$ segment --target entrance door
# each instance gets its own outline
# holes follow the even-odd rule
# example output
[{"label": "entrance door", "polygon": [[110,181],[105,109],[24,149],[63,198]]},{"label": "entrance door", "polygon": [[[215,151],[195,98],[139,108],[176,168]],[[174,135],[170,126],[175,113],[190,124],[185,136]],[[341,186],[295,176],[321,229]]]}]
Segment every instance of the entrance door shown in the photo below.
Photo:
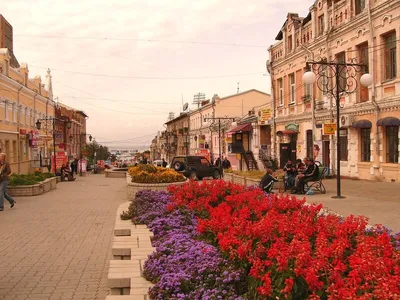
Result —
[{"label": "entrance door", "polygon": [[292,162],[295,162],[297,158],[297,134],[293,134],[291,135],[290,136],[290,151],[291,149],[290,157]]},{"label": "entrance door", "polygon": [[291,148],[290,143],[281,143],[280,146],[280,168],[283,168],[284,166],[287,162],[291,156]]},{"label": "entrance door", "polygon": [[244,149],[246,152],[249,151],[249,134],[247,133],[243,133],[243,145]]},{"label": "entrance door", "polygon": [[323,150],[322,148],[323,154],[323,165],[329,167],[330,165],[330,141],[323,141]]}]

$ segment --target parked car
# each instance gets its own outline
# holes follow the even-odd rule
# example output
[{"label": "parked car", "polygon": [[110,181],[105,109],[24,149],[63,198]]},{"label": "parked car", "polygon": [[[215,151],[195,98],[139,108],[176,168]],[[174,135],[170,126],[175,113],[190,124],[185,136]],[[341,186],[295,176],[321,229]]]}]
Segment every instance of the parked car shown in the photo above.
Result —
[{"label": "parked car", "polygon": [[163,163],[163,161],[161,160],[154,160],[153,163],[154,166],[162,167]]},{"label": "parked car", "polygon": [[214,166],[203,156],[177,156],[172,159],[171,166],[175,171],[182,173],[185,177],[196,180],[197,179],[201,179],[205,177],[212,177],[216,179],[222,178],[221,177],[220,171],[218,167]]}]

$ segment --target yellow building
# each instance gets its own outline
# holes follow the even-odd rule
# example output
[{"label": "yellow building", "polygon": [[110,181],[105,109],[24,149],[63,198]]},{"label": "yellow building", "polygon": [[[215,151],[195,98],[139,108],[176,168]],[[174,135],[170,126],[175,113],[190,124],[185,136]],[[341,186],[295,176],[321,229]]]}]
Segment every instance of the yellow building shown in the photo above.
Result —
[{"label": "yellow building", "polygon": [[51,124],[45,124],[50,122],[43,122],[42,130],[38,131],[35,126],[36,121],[40,119],[54,117],[54,110],[55,104],[53,100],[50,70],[47,73],[45,82],[38,76],[33,79],[29,79],[29,72],[28,65],[22,63],[19,68],[15,68],[10,65],[12,56],[10,52],[6,47],[0,50],[0,145],[1,151],[6,153],[12,169],[13,173],[27,173],[32,172],[35,168],[40,166],[40,160],[44,165],[48,164],[49,153],[52,137]]}]

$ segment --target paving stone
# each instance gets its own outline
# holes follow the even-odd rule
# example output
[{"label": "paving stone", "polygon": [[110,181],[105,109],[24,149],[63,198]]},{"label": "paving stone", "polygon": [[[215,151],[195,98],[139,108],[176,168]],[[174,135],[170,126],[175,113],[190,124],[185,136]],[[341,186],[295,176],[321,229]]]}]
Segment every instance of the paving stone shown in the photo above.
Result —
[{"label": "paving stone", "polygon": [[[94,300],[104,300],[109,291],[107,284],[108,269],[109,263],[112,258],[112,242],[116,219],[116,212],[119,205],[126,202],[126,183],[124,179],[105,178],[104,175],[90,175],[86,177],[79,177],[73,182],[62,182],[57,185],[57,189],[39,196],[29,197],[16,197],[17,204],[12,210],[6,206],[0,217],[0,235],[2,239],[0,250],[2,254],[2,263],[0,267],[0,300],[27,299],[41,299],[58,300],[62,299],[77,300],[89,299]],[[135,225],[128,220],[125,226],[131,229],[135,229]],[[80,287],[84,290],[83,295],[74,294]],[[42,290],[42,295],[36,294]]]}]

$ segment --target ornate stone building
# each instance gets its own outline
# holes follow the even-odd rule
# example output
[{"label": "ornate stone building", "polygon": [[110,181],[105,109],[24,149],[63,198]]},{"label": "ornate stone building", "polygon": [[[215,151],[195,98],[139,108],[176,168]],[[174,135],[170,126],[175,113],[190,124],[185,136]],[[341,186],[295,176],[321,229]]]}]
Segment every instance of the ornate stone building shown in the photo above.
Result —
[{"label": "ornate stone building", "polygon": [[[358,84],[355,92],[349,95],[341,94],[340,101],[340,134],[341,152],[340,163],[342,176],[373,180],[400,181],[399,161],[400,85],[398,58],[400,54],[400,1],[394,0],[318,0],[311,6],[309,14],[304,18],[290,12],[276,38],[277,42],[269,48],[270,59],[267,64],[271,77],[274,111],[274,149],[282,165],[289,157],[293,159],[314,156],[325,165],[330,167],[331,173],[335,173],[336,157],[336,136],[323,133],[324,124],[335,124],[335,99],[331,98],[325,90],[320,90],[316,84],[307,86],[302,83],[302,76],[306,70],[306,62],[323,60],[341,62],[355,62],[365,65],[357,75],[355,83]],[[368,88],[362,87],[359,83],[360,76],[367,71],[373,76],[373,84]],[[319,74],[330,75],[328,69],[320,69]],[[331,86],[335,85],[335,78],[326,83]]]}]

